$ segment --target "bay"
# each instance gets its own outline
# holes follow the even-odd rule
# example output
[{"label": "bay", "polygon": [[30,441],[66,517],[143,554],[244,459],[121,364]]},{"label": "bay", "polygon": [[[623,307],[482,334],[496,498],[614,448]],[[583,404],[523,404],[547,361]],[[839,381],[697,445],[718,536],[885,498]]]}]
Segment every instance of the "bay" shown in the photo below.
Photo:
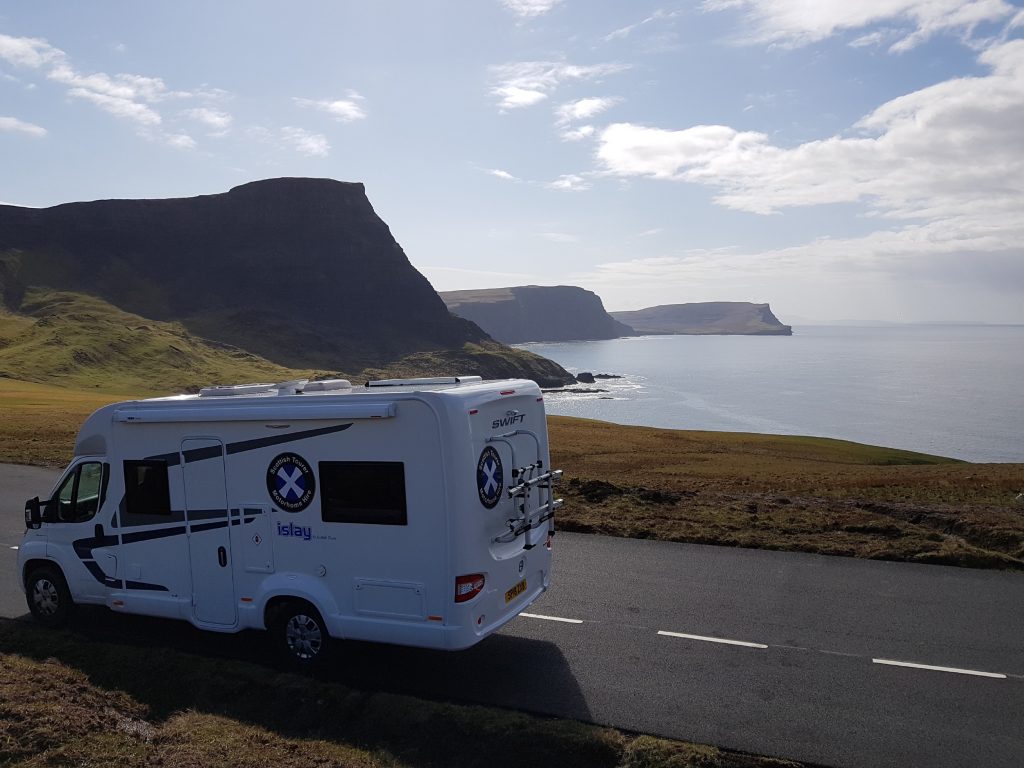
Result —
[{"label": "bay", "polygon": [[650,336],[598,341],[517,345],[555,361],[572,372],[622,373],[623,379],[601,380],[590,387],[609,390],[598,394],[548,393],[545,402],[549,413],[599,419],[618,423],[682,429],[821,436],[918,451],[979,462],[1024,462],[1024,326],[911,325],[878,327],[811,326],[796,327],[792,337],[718,336]]}]

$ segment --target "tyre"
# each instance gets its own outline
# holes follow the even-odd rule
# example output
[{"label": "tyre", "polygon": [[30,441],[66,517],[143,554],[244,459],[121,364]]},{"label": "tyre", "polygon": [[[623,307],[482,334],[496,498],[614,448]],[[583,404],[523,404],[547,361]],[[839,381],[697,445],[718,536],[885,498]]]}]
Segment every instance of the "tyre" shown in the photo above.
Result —
[{"label": "tyre", "polygon": [[277,656],[286,667],[297,670],[312,670],[321,668],[329,654],[330,638],[325,624],[320,614],[312,605],[302,602],[284,604],[276,613],[270,629]]},{"label": "tyre", "polygon": [[26,581],[26,598],[29,609],[36,621],[50,628],[58,628],[67,624],[73,611],[73,603],[66,581],[60,571],[54,567],[45,566],[34,569],[29,575]]}]

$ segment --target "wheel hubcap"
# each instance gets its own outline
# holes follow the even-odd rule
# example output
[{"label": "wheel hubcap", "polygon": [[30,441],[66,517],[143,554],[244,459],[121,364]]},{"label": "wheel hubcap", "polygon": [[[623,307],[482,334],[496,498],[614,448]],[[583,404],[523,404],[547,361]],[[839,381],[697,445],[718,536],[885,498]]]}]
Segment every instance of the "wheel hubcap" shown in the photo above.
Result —
[{"label": "wheel hubcap", "polygon": [[40,579],[35,582],[32,595],[34,604],[41,614],[47,616],[51,616],[55,614],[59,607],[59,595],[55,586],[49,579]]},{"label": "wheel hubcap", "polygon": [[311,617],[303,614],[291,616],[287,623],[285,634],[289,650],[298,658],[306,660],[314,658],[321,650],[323,642],[323,636],[322,631],[317,621]]}]

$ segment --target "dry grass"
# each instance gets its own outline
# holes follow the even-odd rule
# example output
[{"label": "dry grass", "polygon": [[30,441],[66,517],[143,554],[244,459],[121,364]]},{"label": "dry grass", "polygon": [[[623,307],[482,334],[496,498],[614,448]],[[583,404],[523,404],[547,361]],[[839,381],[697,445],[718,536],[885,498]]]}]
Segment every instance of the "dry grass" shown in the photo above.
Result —
[{"label": "dry grass", "polygon": [[229,765],[244,768],[366,768],[408,766],[467,768],[519,768],[524,765],[556,765],[562,768],[665,768],[695,764],[707,768],[771,768],[798,764],[725,752],[712,747],[626,734],[613,729],[489,708],[429,702],[402,695],[357,691],[341,684],[303,679],[244,662],[194,656],[170,649],[94,643],[77,634],[48,632],[30,624],[0,619],[0,766],[106,766],[184,768]]},{"label": "dry grass", "polygon": [[622,536],[982,567],[1024,568],[1024,507],[1015,498],[1024,488],[1024,466],[1017,464],[972,464],[915,453],[818,438],[663,430],[560,417],[549,418],[553,464],[566,469],[568,502],[559,515],[561,528]]}]

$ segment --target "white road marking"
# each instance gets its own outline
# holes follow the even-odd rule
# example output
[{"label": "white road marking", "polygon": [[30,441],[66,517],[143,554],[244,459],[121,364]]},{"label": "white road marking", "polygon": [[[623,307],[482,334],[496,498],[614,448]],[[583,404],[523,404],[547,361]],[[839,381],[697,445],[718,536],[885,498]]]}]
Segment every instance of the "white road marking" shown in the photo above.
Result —
[{"label": "white road marking", "polygon": [[523,617],[559,622],[573,624],[581,624],[585,622],[582,620],[551,616],[525,613],[518,614]]},{"label": "white road marking", "polygon": [[875,658],[871,660],[877,664],[945,672],[1001,679],[1007,679],[1005,674],[958,668],[929,665],[907,662]]},{"label": "white road marking", "polygon": [[14,550],[18,550],[19,548],[19,546],[9,546],[9,549]]},{"label": "white road marking", "polygon": [[657,635],[709,642],[761,649],[768,649],[768,645],[743,641],[734,640],[704,636],[666,631],[658,631]]}]

